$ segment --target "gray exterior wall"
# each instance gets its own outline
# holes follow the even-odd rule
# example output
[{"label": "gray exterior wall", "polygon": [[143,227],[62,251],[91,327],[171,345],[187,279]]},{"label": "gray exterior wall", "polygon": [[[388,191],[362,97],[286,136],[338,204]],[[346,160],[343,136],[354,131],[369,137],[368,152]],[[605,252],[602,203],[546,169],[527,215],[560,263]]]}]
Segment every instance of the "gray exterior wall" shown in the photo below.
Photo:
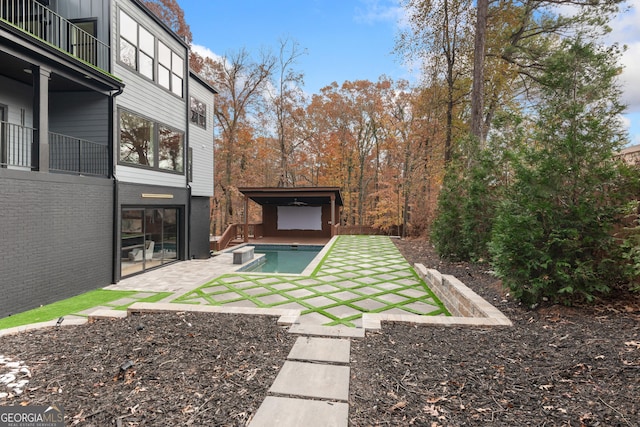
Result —
[{"label": "gray exterior wall", "polygon": [[214,193],[214,149],[213,130],[214,120],[213,116],[214,106],[214,94],[206,87],[200,83],[194,78],[190,78],[189,83],[189,95],[206,104],[206,129],[190,122],[189,127],[189,146],[192,150],[192,156],[193,180],[191,183],[192,191],[192,195],[213,197]]},{"label": "gray exterior wall", "polygon": [[21,124],[21,110],[25,109],[25,121],[24,125],[28,127],[33,127],[33,113],[32,109],[33,95],[33,89],[29,86],[19,82],[0,76],[0,86],[2,89],[0,92],[0,104],[8,105],[8,114],[9,118],[8,122],[14,124]]},{"label": "gray exterior wall", "polygon": [[97,18],[97,38],[101,41],[107,44],[109,43],[109,13],[111,0],[51,0],[49,7],[57,13],[69,20],[91,18]]},{"label": "gray exterior wall", "polygon": [[56,94],[50,98],[49,131],[75,137],[104,145],[108,145],[109,115],[109,98],[103,95],[91,92],[65,92]]},{"label": "gray exterior wall", "polygon": [[113,222],[113,184],[111,180],[53,174],[39,174],[1,169],[0,174],[0,198],[2,205],[0,212],[0,233],[3,241],[0,247],[0,304],[0,317],[23,311],[112,284]]},{"label": "gray exterior wall", "polygon": [[[126,85],[124,91],[116,99],[114,139],[114,159],[119,159],[119,119],[118,108],[124,108],[133,113],[162,124],[167,125],[184,133],[186,142],[188,135],[188,97],[187,93],[188,71],[188,55],[187,46],[176,39],[173,34],[168,32],[152,18],[132,2],[124,0],[116,0],[111,9],[113,26],[111,41],[112,69],[114,74],[123,80]],[[145,77],[131,68],[119,62],[119,12],[120,8],[140,25],[153,34],[156,40],[160,40],[166,45],[181,56],[184,62],[183,81],[184,98],[180,98],[153,81]],[[116,174],[119,180],[133,183],[180,187],[186,188],[186,166],[184,175],[169,173],[138,167],[130,167],[119,163],[116,167]],[[187,154],[185,149],[185,159]]]},{"label": "gray exterior wall", "polygon": [[190,252],[191,258],[202,259],[210,258],[210,245],[209,241],[210,223],[210,197],[192,197],[191,202],[190,242]]}]

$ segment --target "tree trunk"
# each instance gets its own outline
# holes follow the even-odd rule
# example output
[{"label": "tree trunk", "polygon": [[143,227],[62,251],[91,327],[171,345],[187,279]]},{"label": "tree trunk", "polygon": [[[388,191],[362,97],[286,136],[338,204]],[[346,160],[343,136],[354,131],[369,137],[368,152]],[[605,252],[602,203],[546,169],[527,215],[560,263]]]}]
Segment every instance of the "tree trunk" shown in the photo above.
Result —
[{"label": "tree trunk", "polygon": [[483,121],[484,87],[484,72],[485,50],[487,20],[488,8],[488,0],[477,0],[477,16],[474,51],[474,63],[471,108],[471,134],[477,138],[480,142],[480,147],[484,146],[485,139]]}]

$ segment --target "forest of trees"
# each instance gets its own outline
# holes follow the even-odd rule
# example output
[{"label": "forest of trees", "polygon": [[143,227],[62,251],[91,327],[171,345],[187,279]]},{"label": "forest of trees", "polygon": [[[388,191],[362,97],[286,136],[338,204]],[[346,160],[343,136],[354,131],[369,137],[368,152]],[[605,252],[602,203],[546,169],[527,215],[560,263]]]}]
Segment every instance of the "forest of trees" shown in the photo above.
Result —
[{"label": "forest of trees", "polygon": [[[280,39],[272,50],[227,52],[219,62],[191,53],[190,66],[216,87],[215,197],[212,203],[212,233],[220,234],[229,223],[243,221],[238,186],[339,186],[344,200],[343,221],[345,225],[370,225],[385,231],[398,230],[413,236],[430,236],[441,256],[464,260],[491,260],[496,272],[520,299],[534,302],[546,296],[591,299],[594,294],[608,291],[607,283],[636,283],[640,272],[640,255],[637,219],[638,172],[625,167],[615,155],[628,141],[620,119],[619,58],[622,47],[604,45],[601,37],[609,31],[608,24],[623,5],[623,0],[478,0],[401,0],[408,24],[395,40],[397,56],[420,67],[422,79],[414,85],[382,75],[376,82],[361,80],[330,83],[312,96],[303,92],[304,71],[297,68],[297,59],[307,51],[293,39]],[[190,43],[190,29],[176,0],[146,0],[147,5]],[[632,214],[631,230],[623,238],[613,236],[620,219]]]}]

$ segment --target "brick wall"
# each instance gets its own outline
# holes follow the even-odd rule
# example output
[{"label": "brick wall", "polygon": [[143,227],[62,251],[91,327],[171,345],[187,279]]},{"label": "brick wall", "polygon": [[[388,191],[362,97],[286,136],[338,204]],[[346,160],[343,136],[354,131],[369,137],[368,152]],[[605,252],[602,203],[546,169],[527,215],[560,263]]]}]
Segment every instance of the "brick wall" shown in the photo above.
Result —
[{"label": "brick wall", "polygon": [[0,171],[0,293],[0,318],[108,285],[112,282],[113,270],[113,181],[105,179],[5,170]]}]

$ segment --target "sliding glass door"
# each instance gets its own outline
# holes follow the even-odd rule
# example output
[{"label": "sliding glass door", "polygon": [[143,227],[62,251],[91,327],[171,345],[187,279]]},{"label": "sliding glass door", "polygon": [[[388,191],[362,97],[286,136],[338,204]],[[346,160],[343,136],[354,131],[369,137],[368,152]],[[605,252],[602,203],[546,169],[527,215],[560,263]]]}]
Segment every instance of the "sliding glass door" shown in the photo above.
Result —
[{"label": "sliding glass door", "polygon": [[179,251],[179,238],[178,234],[179,212],[178,208],[128,208],[122,210],[121,233],[121,276],[124,277],[128,275],[140,272],[177,260]]}]

